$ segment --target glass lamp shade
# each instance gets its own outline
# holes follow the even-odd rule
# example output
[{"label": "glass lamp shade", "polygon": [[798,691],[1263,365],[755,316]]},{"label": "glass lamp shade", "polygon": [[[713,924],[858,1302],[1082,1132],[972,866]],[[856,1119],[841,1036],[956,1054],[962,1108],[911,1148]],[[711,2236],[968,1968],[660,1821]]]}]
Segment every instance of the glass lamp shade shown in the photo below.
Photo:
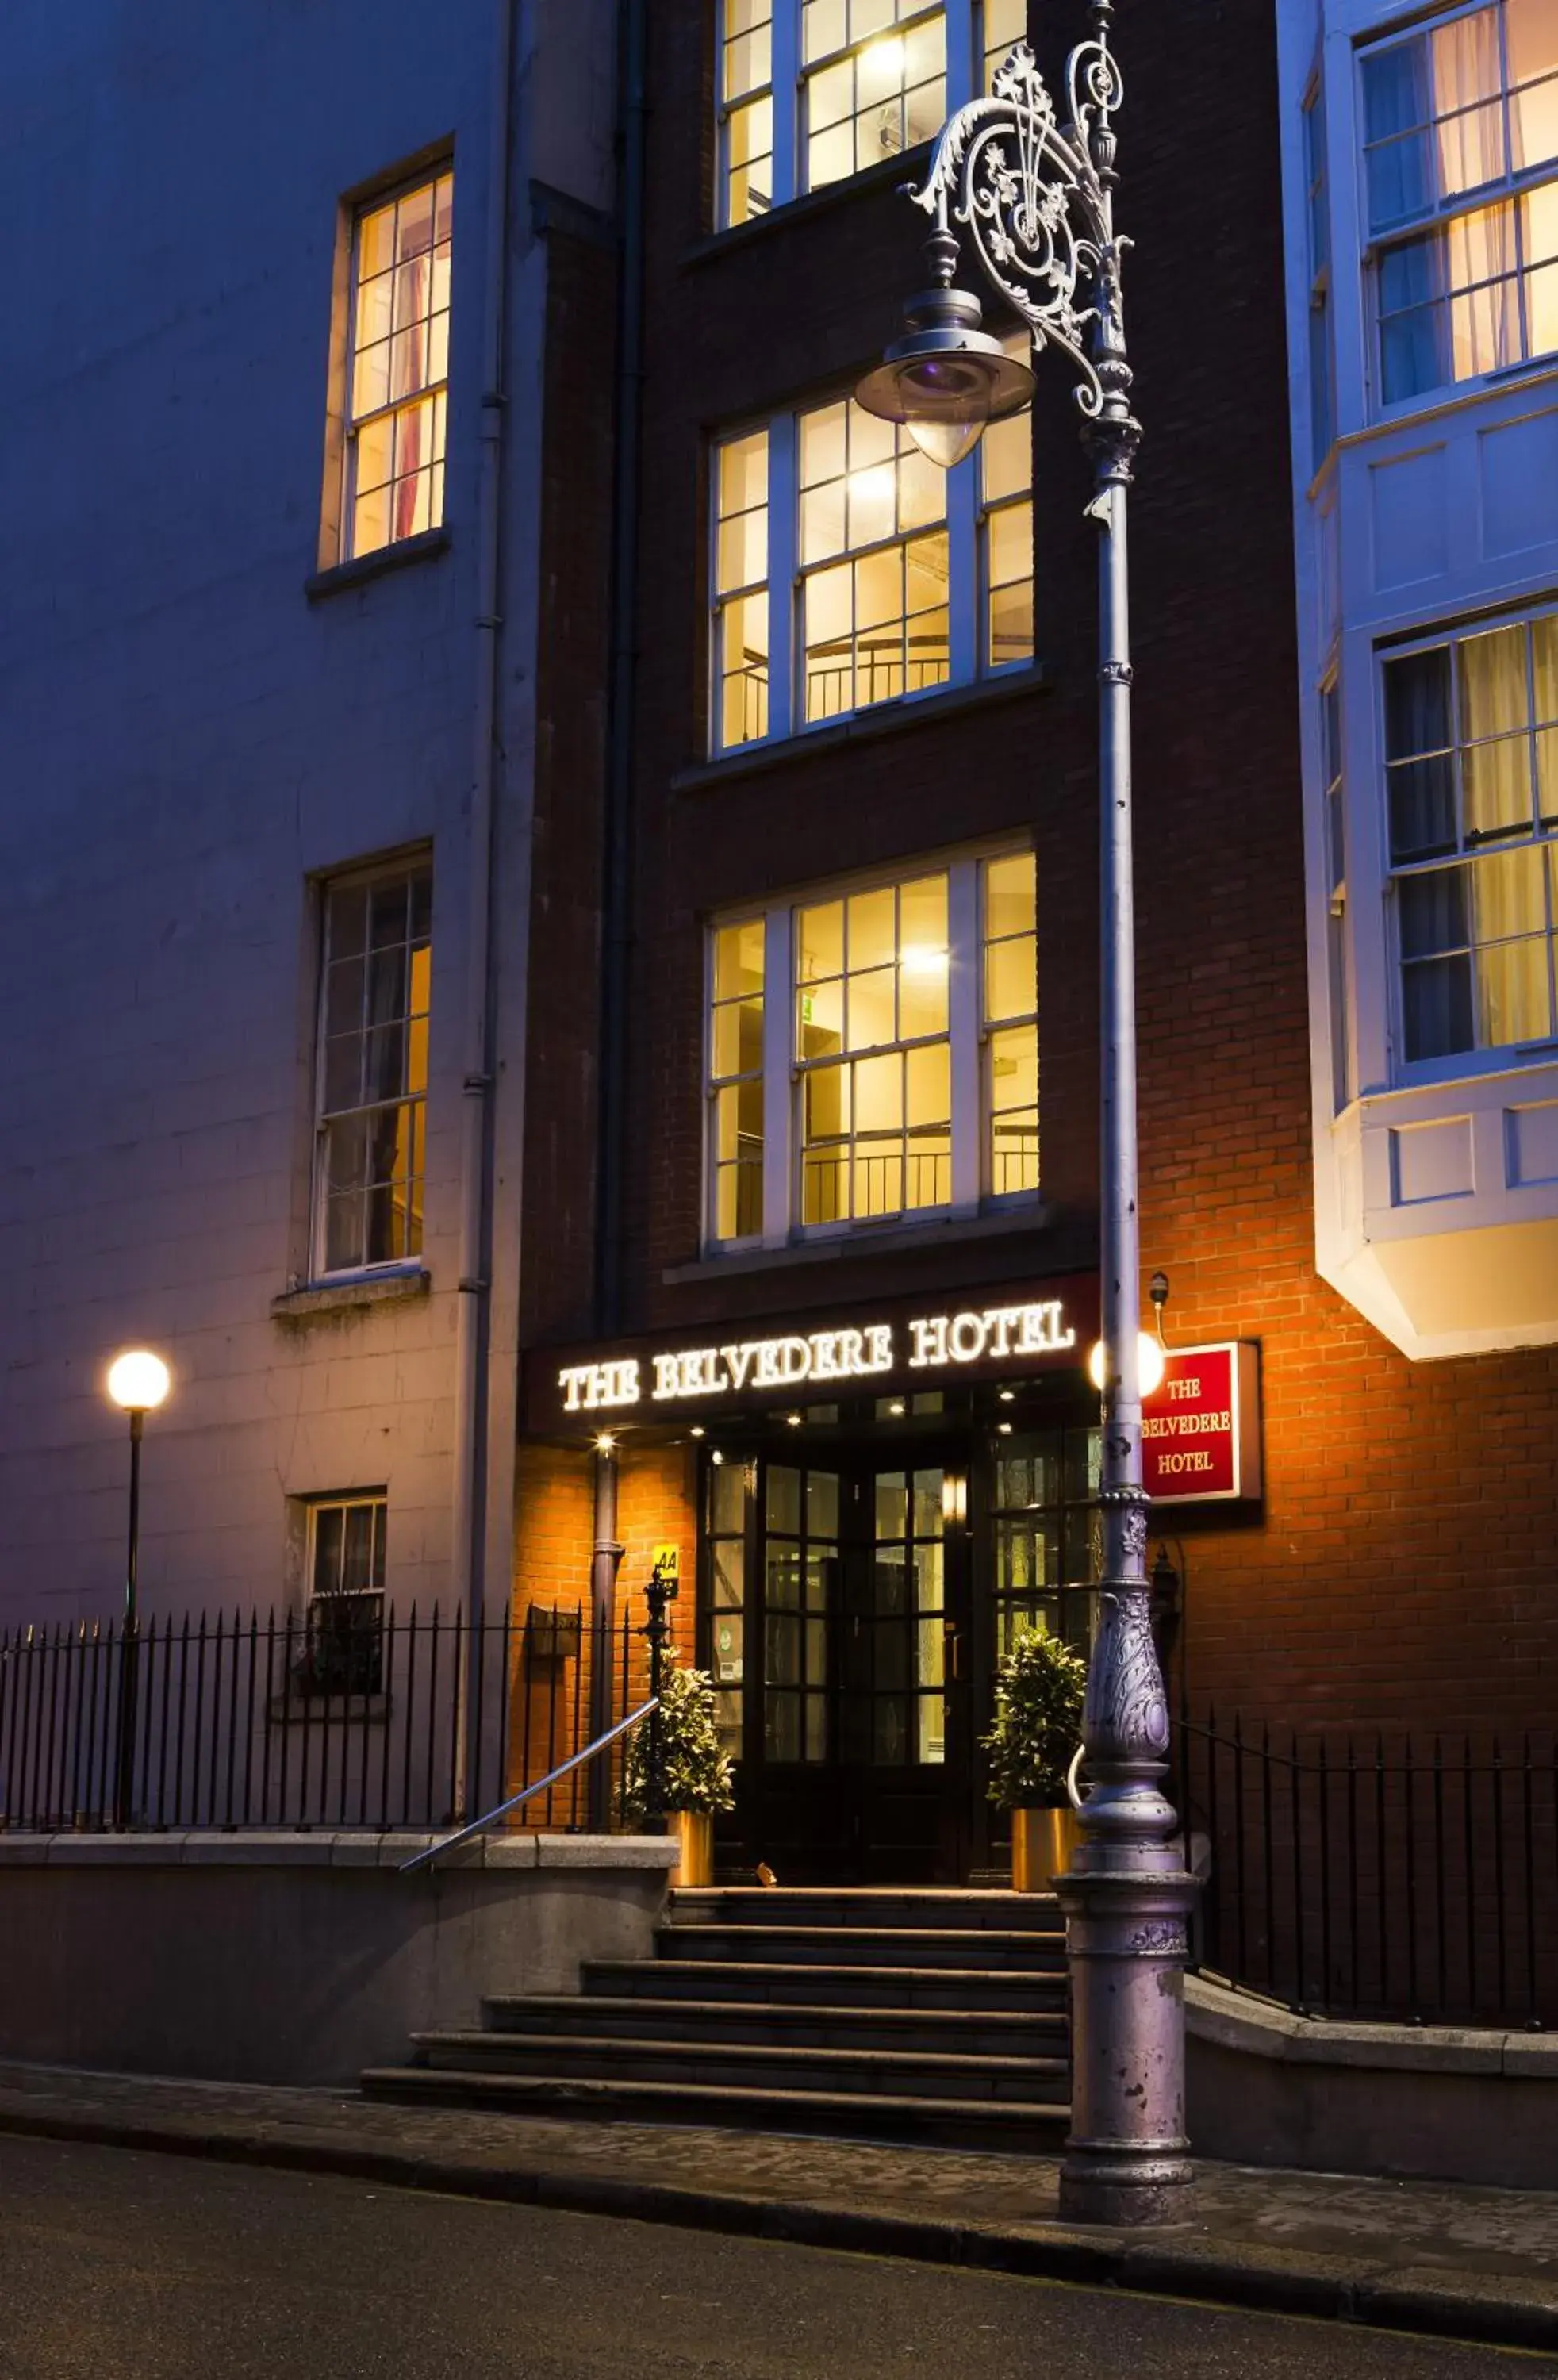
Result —
[{"label": "glass lamp shade", "polygon": [[124,1411],[142,1413],[157,1409],[166,1397],[170,1384],[168,1366],[155,1354],[143,1349],[122,1353],[108,1368],[107,1388],[110,1399]]},{"label": "glass lamp shade", "polygon": [[1030,400],[1034,377],[1026,365],[1005,354],[996,342],[974,332],[929,333],[907,339],[859,385],[856,396],[863,408],[878,417],[904,424],[921,451],[944,468],[951,468],[975,447],[987,423],[1023,409]]},{"label": "glass lamp shade", "polygon": [[[1166,1369],[1164,1351],[1155,1336],[1142,1330],[1138,1335],[1138,1385],[1141,1397],[1150,1397],[1162,1383]],[[1101,1340],[1095,1343],[1089,1354],[1088,1370],[1094,1386],[1102,1391],[1105,1383],[1106,1355],[1104,1342]]]}]

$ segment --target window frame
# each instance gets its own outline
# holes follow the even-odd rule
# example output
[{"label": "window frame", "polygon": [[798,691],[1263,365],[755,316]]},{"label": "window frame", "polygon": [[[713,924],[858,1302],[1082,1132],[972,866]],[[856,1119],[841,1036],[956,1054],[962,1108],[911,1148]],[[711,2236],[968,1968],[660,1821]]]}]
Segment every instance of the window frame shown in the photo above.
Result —
[{"label": "window frame", "polygon": [[[1368,334],[1368,377],[1375,419],[1386,421],[1552,366],[1558,354],[1558,344],[1539,349],[1528,345],[1527,280],[1536,269],[1524,259],[1523,200],[1532,191],[1558,182],[1558,153],[1519,169],[1512,165],[1511,123],[1515,94],[1510,77],[1505,0],[1462,0],[1462,5],[1445,7],[1385,29],[1358,42],[1355,52],[1357,135],[1354,158]],[[1493,10],[1497,18],[1501,82],[1494,99],[1467,103],[1418,128],[1431,138],[1438,125],[1496,104],[1502,111],[1505,164],[1502,176],[1466,190],[1435,198],[1419,212],[1375,230],[1369,190],[1369,157],[1373,144],[1367,138],[1366,62],[1425,40],[1442,26]],[[1384,375],[1382,268],[1386,257],[1429,238],[1448,242],[1454,225],[1502,205],[1512,209],[1515,261],[1508,275],[1524,353],[1509,362],[1458,378],[1452,376],[1406,395],[1386,398]],[[1465,296],[1497,287],[1497,281],[1470,284]],[[1448,310],[1456,300],[1448,289],[1433,302]],[[1558,273],[1558,254],[1547,263]]]},{"label": "window frame", "polygon": [[[724,88],[727,41],[724,0],[714,9],[712,223],[717,235],[738,229],[779,212],[801,199],[844,188],[873,167],[858,167],[855,174],[812,186],[806,177],[807,84],[812,75],[881,37],[881,31],[863,36],[806,67],[802,61],[802,0],[773,0],[768,79],[730,97]],[[987,0],[916,0],[915,20],[940,8],[945,24],[945,110],[947,118],[986,85],[993,53],[987,46],[985,26]],[[771,111],[773,187],[765,207],[733,223],[727,208],[731,176],[727,127],[734,113],[767,96]],[[913,148],[898,152],[883,164],[898,164]]]},{"label": "window frame", "polygon": [[[1557,600],[1524,602],[1495,613],[1460,616],[1375,646],[1373,657],[1375,778],[1387,973],[1386,1012],[1394,1082],[1399,1087],[1429,1087],[1550,1063],[1558,1053],[1558,820],[1543,833],[1533,794],[1532,832],[1486,834],[1468,844],[1462,828],[1461,759],[1466,750],[1503,740],[1498,738],[1462,739],[1460,672],[1455,654],[1460,643],[1505,628],[1527,630],[1528,696],[1532,687],[1529,626],[1540,618],[1558,618]],[[1407,1058],[1399,885],[1405,880],[1478,864],[1481,857],[1526,849],[1549,854],[1544,874],[1549,883],[1547,941],[1551,1033],[1528,1041],[1481,1044],[1435,1057]],[[1452,740],[1448,747],[1455,769],[1456,849],[1398,864],[1392,856],[1385,673],[1390,665],[1418,654],[1439,650],[1450,654],[1449,712]],[[1530,741],[1544,732],[1532,709],[1523,729],[1511,732]],[[1474,969],[1470,987],[1476,1028],[1477,982]],[[1467,944],[1472,953],[1483,946],[1472,939]]]},{"label": "window frame", "polygon": [[[1029,1017],[985,1021],[986,869],[991,863],[1025,856],[1038,861],[1032,838],[1008,834],[850,874],[720,911],[705,920],[702,984],[700,1245],[705,1257],[720,1257],[877,1234],[1037,1206],[1042,1199],[1042,1171],[1037,1185],[1001,1193],[992,1189],[991,1038],[1032,1023],[1041,1073],[1039,994]],[[877,1216],[805,1223],[803,1101],[807,1068],[798,1061],[796,1039],[797,914],[801,909],[915,882],[943,872],[948,878],[950,1135],[951,1197],[934,1207],[899,1208]],[[713,998],[716,939],[721,930],[760,920],[764,926],[762,1102],[764,1132],[761,1231],[727,1239],[718,1234],[718,1153],[714,1132]],[[897,1040],[879,1047],[884,1052],[908,1046]]]},{"label": "window frame", "polygon": [[[387,1486],[323,1492],[306,1499],[301,1657],[292,1683],[306,1697],[333,1697],[367,1702],[384,1695],[384,1617],[387,1601]],[[371,1512],[369,1586],[321,1592],[317,1583],[320,1519],[329,1512],[342,1513],[342,1559],[344,1566],[347,1515],[360,1509]],[[353,1678],[354,1636],[359,1623],[355,1615],[347,1621],[346,1682],[325,1668],[322,1675],[320,1647],[323,1640],[316,1621],[316,1611],[335,1605],[376,1606],[371,1617],[361,1623],[368,1658],[366,1680],[359,1684]]]},{"label": "window frame", "polygon": [[[1029,654],[1005,662],[991,662],[990,523],[999,513],[1028,505],[1031,544],[1035,499],[1031,457],[1027,492],[988,498],[984,480],[984,441],[944,474],[945,504],[941,520],[859,548],[847,545],[818,564],[800,561],[802,419],[854,398],[854,383],[830,383],[800,404],[769,415],[749,416],[723,426],[710,440],[705,555],[708,590],[704,633],[707,717],[703,751],[710,763],[734,762],[861,718],[1033,672],[1037,662],[1036,630]],[[948,548],[948,669],[936,683],[810,719],[805,718],[804,592],[806,582],[824,568],[943,533]],[[721,457],[724,449],[761,433],[767,438],[766,579],[726,591],[721,588]],[[723,617],[727,606],[757,596],[766,600],[768,645],[763,733],[729,745],[724,741]],[[1005,334],[1008,346],[1027,343],[1028,333],[1020,328]],[[1029,583],[1037,589],[1036,545]]]},{"label": "window frame", "polygon": [[[309,1205],[308,1283],[313,1286],[328,1286],[361,1280],[376,1280],[420,1273],[424,1267],[426,1234],[424,1219],[421,1247],[415,1251],[383,1259],[331,1268],[328,1264],[328,1128],[334,1117],[369,1111],[329,1110],[325,1107],[330,949],[330,902],[332,894],[359,888],[371,892],[373,885],[423,870],[428,878],[429,1002],[425,1016],[429,1040],[427,1076],[420,1092],[406,1092],[400,1099],[370,1103],[375,1106],[414,1105],[419,1108],[422,1170],[407,1178],[420,1181],[425,1205],[428,1103],[431,1075],[433,855],[431,844],[333,872],[316,880],[318,932],[310,1111],[310,1173]],[[403,1020],[408,1027],[420,1013],[408,1006]],[[407,996],[411,997],[408,967]]]},{"label": "window frame", "polygon": [[[359,417],[354,404],[358,346],[358,302],[363,227],[370,217],[425,188],[433,190],[433,216],[428,254],[431,261],[437,249],[436,185],[454,176],[453,149],[443,151],[350,200],[347,210],[339,420],[337,564],[371,563],[445,527],[447,520],[447,449],[452,358],[454,253],[450,228],[450,293],[446,314],[444,369],[442,378],[401,399],[386,398],[384,405]],[[434,467],[430,461],[429,519],[421,528],[386,537],[382,544],[359,551],[355,537],[357,461],[362,424],[392,417],[424,397],[442,407],[443,443]],[[436,467],[440,497],[436,518],[432,505],[431,475]],[[391,502],[397,480],[390,480]]]}]

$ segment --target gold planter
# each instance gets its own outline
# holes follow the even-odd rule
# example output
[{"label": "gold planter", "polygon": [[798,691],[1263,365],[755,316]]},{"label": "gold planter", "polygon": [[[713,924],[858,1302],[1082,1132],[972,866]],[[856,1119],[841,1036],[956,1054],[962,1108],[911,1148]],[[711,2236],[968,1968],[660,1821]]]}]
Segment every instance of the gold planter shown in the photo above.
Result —
[{"label": "gold planter", "polygon": [[1052,1878],[1069,1870],[1077,1836],[1077,1814],[1067,1806],[1059,1808],[1024,1808],[1012,1811],[1012,1880],[1015,1892],[1037,1893],[1050,1890]]},{"label": "gold planter", "polygon": [[700,1888],[712,1885],[713,1875],[713,1819],[711,1814],[675,1810],[667,1815],[667,1828],[677,1845],[677,1862],[670,1876],[671,1888]]}]

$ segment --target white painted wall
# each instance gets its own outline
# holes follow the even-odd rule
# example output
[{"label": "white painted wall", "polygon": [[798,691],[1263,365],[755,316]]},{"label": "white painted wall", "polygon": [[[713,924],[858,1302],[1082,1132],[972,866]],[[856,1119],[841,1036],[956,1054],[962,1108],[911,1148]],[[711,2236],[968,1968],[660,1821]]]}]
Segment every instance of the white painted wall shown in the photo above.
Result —
[{"label": "white painted wall", "polygon": [[[474,517],[495,0],[9,0],[0,103],[0,206],[13,227],[0,422],[0,926],[13,1006],[0,1065],[0,1621],[111,1612],[122,1590],[127,1433],[101,1388],[113,1352],[143,1342],[168,1358],[175,1390],[147,1430],[141,1578],[146,1612],[272,1602],[284,1593],[286,1498],[387,1485],[391,1595],[427,1603],[448,1582],[458,1151],[474,655]],[[310,875],[422,839],[434,847],[434,913],[425,1261],[433,1287],[425,1300],[285,1329],[270,1306],[305,1265],[316,929]],[[612,37],[610,0],[518,0],[512,179],[498,952],[500,1076],[493,1316],[493,1594],[506,1593],[519,1218],[517,1201],[545,249],[529,232],[532,172],[597,208],[610,204]],[[455,140],[456,220],[445,553],[310,605],[303,590],[317,560],[332,277],[340,195],[448,135]]]},{"label": "white painted wall", "polygon": [[[1430,1069],[1404,1065],[1395,1035],[1379,676],[1379,649],[1390,638],[1435,630],[1491,606],[1549,600],[1558,589],[1558,366],[1552,358],[1386,410],[1371,395],[1372,320],[1366,266],[1357,44],[1424,13],[1418,0],[1275,0],[1279,45],[1307,842],[1318,1269],[1407,1354],[1425,1358],[1558,1342],[1558,1049],[1523,1058],[1499,1051]],[[1339,656],[1348,853],[1346,929],[1353,993],[1350,1030],[1357,1096],[1338,1114],[1333,1097],[1327,870],[1318,690],[1333,653]],[[1310,294],[1302,110],[1316,73],[1324,78],[1337,443],[1313,480],[1307,349]]]}]

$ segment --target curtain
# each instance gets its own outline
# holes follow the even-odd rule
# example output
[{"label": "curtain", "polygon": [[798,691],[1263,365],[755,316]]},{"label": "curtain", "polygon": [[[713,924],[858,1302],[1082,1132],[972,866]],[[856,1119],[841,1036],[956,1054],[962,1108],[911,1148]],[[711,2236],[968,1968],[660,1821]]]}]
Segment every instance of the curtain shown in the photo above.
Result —
[{"label": "curtain", "polygon": [[1447,244],[1451,324],[1452,377],[1457,381],[1518,362],[1522,354],[1516,281],[1517,259],[1514,203],[1505,201],[1456,217],[1437,237]]},{"label": "curtain", "polygon": [[1491,6],[1436,28],[1431,36],[1433,114],[1437,118],[1436,136],[1439,196],[1451,196],[1479,188],[1503,176],[1506,170],[1498,12]]},{"label": "curtain", "polygon": [[1526,630],[1522,625],[1465,639],[1458,648],[1462,743],[1471,747],[1463,753],[1463,812],[1465,832],[1483,833],[1528,827],[1532,822]]}]

